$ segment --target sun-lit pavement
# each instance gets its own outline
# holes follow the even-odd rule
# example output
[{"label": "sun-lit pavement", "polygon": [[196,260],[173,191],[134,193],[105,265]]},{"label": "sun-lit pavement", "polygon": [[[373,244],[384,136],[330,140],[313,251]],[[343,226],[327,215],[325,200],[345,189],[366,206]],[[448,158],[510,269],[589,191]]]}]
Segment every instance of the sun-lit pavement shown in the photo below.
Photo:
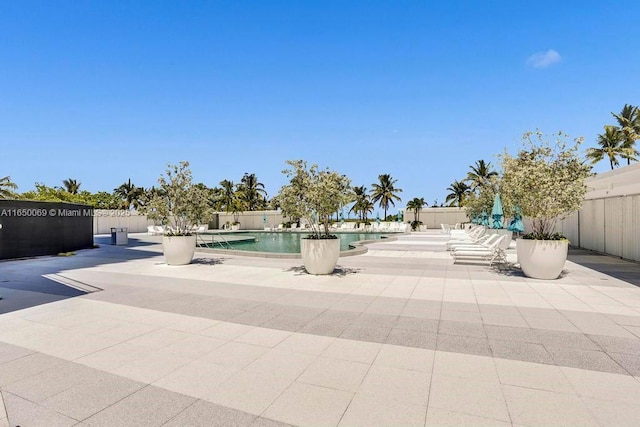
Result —
[{"label": "sun-lit pavement", "polygon": [[[156,238],[139,235],[126,247],[102,246],[67,258],[49,257],[0,263],[0,312],[11,303],[11,295],[42,304],[0,315],[0,426],[145,425],[189,426],[194,425],[459,425],[640,425],[640,289],[633,285],[640,277],[639,264],[579,252],[574,259],[608,271],[623,271],[622,280],[569,261],[561,280],[540,281],[524,278],[516,269],[495,269],[483,264],[454,264],[443,248],[446,236],[435,232],[401,236],[397,241],[371,244],[366,255],[340,258],[338,271],[333,276],[317,277],[304,274],[299,260],[266,259],[197,253],[193,265],[172,268],[164,264]],[[78,297],[78,291],[61,292],[60,283],[93,292]],[[19,293],[21,284],[38,283],[33,291]],[[43,280],[50,282],[52,294],[43,299]]]}]

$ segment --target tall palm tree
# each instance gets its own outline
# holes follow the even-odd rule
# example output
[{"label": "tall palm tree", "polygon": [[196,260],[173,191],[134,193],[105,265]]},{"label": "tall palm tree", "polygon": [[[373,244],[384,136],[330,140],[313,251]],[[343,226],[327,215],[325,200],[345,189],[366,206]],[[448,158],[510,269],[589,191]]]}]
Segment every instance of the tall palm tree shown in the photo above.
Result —
[{"label": "tall palm tree", "polygon": [[390,174],[382,174],[378,176],[379,182],[372,184],[371,196],[374,203],[379,203],[379,206],[384,209],[384,217],[386,220],[389,205],[395,206],[395,201],[401,201],[401,198],[396,193],[401,193],[403,189],[395,188],[395,184],[397,180],[392,178]]},{"label": "tall palm tree", "polygon": [[64,180],[63,181],[64,190],[72,194],[77,194],[79,191],[81,184],[82,183],[74,179],[69,178]]},{"label": "tall palm tree", "polygon": [[492,170],[491,163],[488,163],[483,160],[479,160],[475,162],[475,165],[470,165],[470,170],[467,175],[466,181],[470,183],[470,187],[472,191],[489,183],[491,178],[498,175],[497,171]]},{"label": "tall palm tree", "polygon": [[624,136],[618,127],[609,125],[604,127],[605,133],[597,135],[597,143],[600,148],[590,148],[586,150],[586,157],[591,160],[591,163],[594,164],[602,160],[606,157],[609,160],[611,169],[613,170],[615,166],[619,166],[618,156],[624,158],[627,153],[628,155],[628,149],[624,147]]},{"label": "tall palm tree", "polygon": [[132,209],[138,209],[142,204],[141,200],[143,196],[144,192],[144,188],[138,187],[131,183],[131,179],[127,179],[129,180],[118,187],[114,189],[114,194],[122,200],[122,208],[127,210]]},{"label": "tall palm tree", "polygon": [[267,193],[263,183],[259,182],[255,174],[251,174],[245,173],[241,180],[241,182],[238,186],[238,198],[245,208],[250,211],[256,210],[265,206]]},{"label": "tall palm tree", "polygon": [[364,186],[357,186],[353,187],[354,203],[349,212],[352,213],[359,214],[361,221],[366,222],[367,214],[373,211],[373,204],[369,198],[366,187]]},{"label": "tall palm tree", "polygon": [[636,140],[640,139],[640,111],[639,107],[625,104],[620,114],[611,113],[618,123],[622,136],[622,146],[626,149],[626,153],[620,156],[627,160],[628,166],[632,160],[637,161],[637,157],[639,153],[635,148],[635,144]]},{"label": "tall palm tree", "polygon": [[13,191],[11,190],[15,190],[18,188],[16,184],[11,181],[10,176],[6,176],[2,178],[0,178],[0,198],[8,198],[13,197]]},{"label": "tall palm tree", "polygon": [[419,215],[421,210],[423,206],[427,205],[427,203],[424,198],[417,198],[417,197],[410,200],[407,204],[407,209],[411,209],[414,213],[416,223],[417,222],[419,222]]},{"label": "tall palm tree", "polygon": [[228,180],[224,180],[220,182],[221,189],[220,194],[220,204],[223,209],[228,213],[234,213],[238,211],[238,200],[236,190],[236,185],[232,181]]},{"label": "tall palm tree", "polygon": [[451,192],[451,193],[446,196],[445,202],[447,202],[449,206],[454,206],[461,207],[463,206],[467,196],[470,193],[471,189],[464,181],[458,181],[456,180],[446,189]]}]

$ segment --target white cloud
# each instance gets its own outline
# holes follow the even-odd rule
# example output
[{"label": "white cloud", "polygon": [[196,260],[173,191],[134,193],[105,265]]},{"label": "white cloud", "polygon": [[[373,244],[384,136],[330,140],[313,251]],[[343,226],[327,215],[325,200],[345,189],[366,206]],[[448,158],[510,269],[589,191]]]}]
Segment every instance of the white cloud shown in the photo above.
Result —
[{"label": "white cloud", "polygon": [[562,58],[558,52],[552,49],[550,49],[545,52],[536,53],[530,56],[527,60],[527,65],[531,66],[535,68],[545,68],[550,66],[561,61]]}]

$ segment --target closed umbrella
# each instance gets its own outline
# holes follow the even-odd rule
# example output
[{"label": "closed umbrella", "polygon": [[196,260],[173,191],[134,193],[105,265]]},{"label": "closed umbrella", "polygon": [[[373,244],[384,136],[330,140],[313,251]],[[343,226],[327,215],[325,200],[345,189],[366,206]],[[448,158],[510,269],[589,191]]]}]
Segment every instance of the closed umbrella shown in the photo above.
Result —
[{"label": "closed umbrella", "polygon": [[516,206],[514,210],[514,216],[512,220],[509,224],[507,228],[509,230],[515,232],[521,233],[525,231],[524,223],[523,222],[520,208]]},{"label": "closed umbrella", "polygon": [[491,215],[492,215],[493,220],[491,228],[496,229],[501,229],[503,225],[503,209],[499,193],[495,193],[494,202]]},{"label": "closed umbrella", "polygon": [[483,211],[481,215],[480,221],[480,225],[487,226],[487,228],[490,224],[489,219],[489,215],[485,212],[487,211]]},{"label": "closed umbrella", "polygon": [[401,211],[399,211],[397,215],[397,222],[402,222],[403,218],[403,212]]}]

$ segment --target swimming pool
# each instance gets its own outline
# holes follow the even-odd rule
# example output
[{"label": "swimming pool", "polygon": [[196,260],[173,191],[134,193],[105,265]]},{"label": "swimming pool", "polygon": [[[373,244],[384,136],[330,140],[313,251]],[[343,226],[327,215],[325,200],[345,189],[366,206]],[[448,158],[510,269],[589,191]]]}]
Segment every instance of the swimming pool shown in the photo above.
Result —
[{"label": "swimming pool", "polygon": [[[309,233],[299,232],[249,232],[248,231],[235,233],[199,233],[198,246],[213,249],[229,249],[243,251],[298,254],[300,253],[300,239],[307,236]],[[374,240],[384,238],[391,233],[350,233],[332,233],[339,237],[340,241],[340,250],[345,251],[349,250],[354,242],[365,240]]]}]

